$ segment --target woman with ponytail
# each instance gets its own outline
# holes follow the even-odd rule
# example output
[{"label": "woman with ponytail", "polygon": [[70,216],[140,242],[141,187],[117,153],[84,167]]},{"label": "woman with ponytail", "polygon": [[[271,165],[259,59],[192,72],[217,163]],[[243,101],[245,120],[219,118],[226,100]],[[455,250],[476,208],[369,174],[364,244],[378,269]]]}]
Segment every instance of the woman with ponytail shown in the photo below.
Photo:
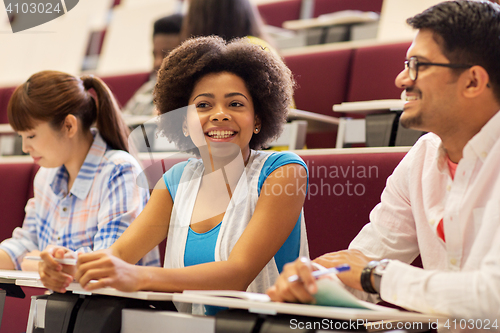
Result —
[{"label": "woman with ponytail", "polygon": [[[50,254],[57,256],[56,249],[65,248],[80,254],[107,248],[119,237],[144,208],[149,196],[148,190],[136,186],[136,180],[141,174],[140,164],[130,154],[127,138],[129,133],[112,93],[102,80],[93,76],[76,77],[57,71],[43,71],[33,75],[15,90],[9,102],[8,109],[9,123],[22,138],[22,149],[41,167],[34,179],[34,197],[28,201],[23,227],[14,229],[13,236],[0,244],[0,269],[37,270],[38,262],[23,259],[27,255],[37,255],[48,246]],[[156,248],[144,256],[138,264],[159,266],[159,254]],[[56,269],[70,272],[72,267],[57,264],[51,256],[45,256],[46,264],[55,265]]]}]

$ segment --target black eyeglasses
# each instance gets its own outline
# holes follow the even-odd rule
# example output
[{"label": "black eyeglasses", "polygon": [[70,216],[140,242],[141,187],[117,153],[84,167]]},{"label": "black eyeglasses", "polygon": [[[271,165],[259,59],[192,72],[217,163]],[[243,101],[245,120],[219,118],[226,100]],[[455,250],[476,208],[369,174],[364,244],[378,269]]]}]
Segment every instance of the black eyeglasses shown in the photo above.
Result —
[{"label": "black eyeglasses", "polygon": [[418,76],[418,70],[419,66],[438,66],[452,68],[462,68],[464,69],[472,67],[474,65],[462,64],[442,63],[420,62],[417,57],[410,57],[409,60],[405,61],[405,68],[409,68],[409,76],[412,81],[416,80]]}]

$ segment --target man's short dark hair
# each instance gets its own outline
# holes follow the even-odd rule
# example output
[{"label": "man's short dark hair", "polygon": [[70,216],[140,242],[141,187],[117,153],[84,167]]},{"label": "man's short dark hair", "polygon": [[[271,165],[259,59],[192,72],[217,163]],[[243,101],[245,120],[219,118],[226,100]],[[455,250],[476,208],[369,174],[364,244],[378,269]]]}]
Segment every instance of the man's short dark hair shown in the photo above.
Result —
[{"label": "man's short dark hair", "polygon": [[154,26],[153,32],[153,36],[157,34],[179,34],[182,27],[183,15],[179,14],[174,14],[159,19],[155,21]]},{"label": "man's short dark hair", "polygon": [[497,99],[500,103],[500,6],[492,2],[484,1],[474,1],[457,0],[442,2],[408,19],[407,23],[415,29],[428,29],[433,32],[435,40],[439,45],[444,56],[453,63],[477,65],[482,67],[488,72],[491,86]]},{"label": "man's short dark hair", "polygon": [[[213,73],[229,72],[238,76],[244,81],[253,101],[255,115],[261,120],[261,129],[258,134],[254,134],[249,144],[251,149],[259,149],[272,139],[279,137],[285,123],[292,100],[294,81],[290,69],[285,65],[280,57],[260,46],[251,43],[246,39],[235,39],[228,43],[220,37],[213,36],[188,39],[170,53],[164,61],[158,73],[158,80],[154,92],[154,101],[161,115],[188,106],[190,96],[197,82],[206,75]],[[193,146],[189,138],[184,137],[181,125],[185,116],[173,113],[171,117],[160,117],[160,126],[164,136],[175,143],[181,151]]]}]

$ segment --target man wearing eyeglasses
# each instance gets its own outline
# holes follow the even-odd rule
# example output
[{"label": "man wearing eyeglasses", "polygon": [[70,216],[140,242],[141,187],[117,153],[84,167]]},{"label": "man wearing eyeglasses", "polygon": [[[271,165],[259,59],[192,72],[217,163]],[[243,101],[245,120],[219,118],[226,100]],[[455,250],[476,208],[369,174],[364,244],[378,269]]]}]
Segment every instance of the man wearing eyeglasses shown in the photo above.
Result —
[{"label": "man wearing eyeglasses", "polygon": [[[500,112],[500,6],[489,2],[463,1],[448,1],[439,4],[407,20],[418,32],[408,51],[404,69],[394,81],[406,93],[406,103],[400,121],[404,127],[430,132],[421,138],[408,153],[392,174],[378,204],[370,214],[370,221],[352,242],[348,250],[326,254],[314,260],[314,264],[305,258],[287,265],[276,283],[268,292],[272,299],[278,301],[311,302],[318,287],[311,273],[317,263],[327,268],[349,263],[351,270],[338,274],[339,279],[359,297],[374,300],[381,299],[412,310],[441,313],[457,318],[500,319]],[[409,265],[420,253],[424,269]],[[288,282],[288,276],[299,274],[300,281]]]}]

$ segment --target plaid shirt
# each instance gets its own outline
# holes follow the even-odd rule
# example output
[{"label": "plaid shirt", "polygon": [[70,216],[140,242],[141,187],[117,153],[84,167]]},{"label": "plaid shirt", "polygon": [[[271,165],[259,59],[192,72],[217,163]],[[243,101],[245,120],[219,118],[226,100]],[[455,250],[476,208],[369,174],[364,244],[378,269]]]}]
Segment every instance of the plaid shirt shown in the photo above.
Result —
[{"label": "plaid shirt", "polygon": [[[136,180],[142,171],[136,160],[129,154],[123,151],[110,149],[99,134],[95,131],[93,143],[68,195],[68,182],[68,174],[64,166],[57,168],[40,168],[35,178],[34,185],[35,197],[29,200],[25,209],[26,213],[22,228],[15,228],[12,238],[2,241],[0,248],[7,252],[18,270],[23,258],[27,252],[44,249],[50,244],[63,246],[77,252],[89,252],[110,247],[144,208],[149,197],[149,191],[136,185]],[[157,247],[141,259],[138,264],[159,266],[159,253]]]}]

